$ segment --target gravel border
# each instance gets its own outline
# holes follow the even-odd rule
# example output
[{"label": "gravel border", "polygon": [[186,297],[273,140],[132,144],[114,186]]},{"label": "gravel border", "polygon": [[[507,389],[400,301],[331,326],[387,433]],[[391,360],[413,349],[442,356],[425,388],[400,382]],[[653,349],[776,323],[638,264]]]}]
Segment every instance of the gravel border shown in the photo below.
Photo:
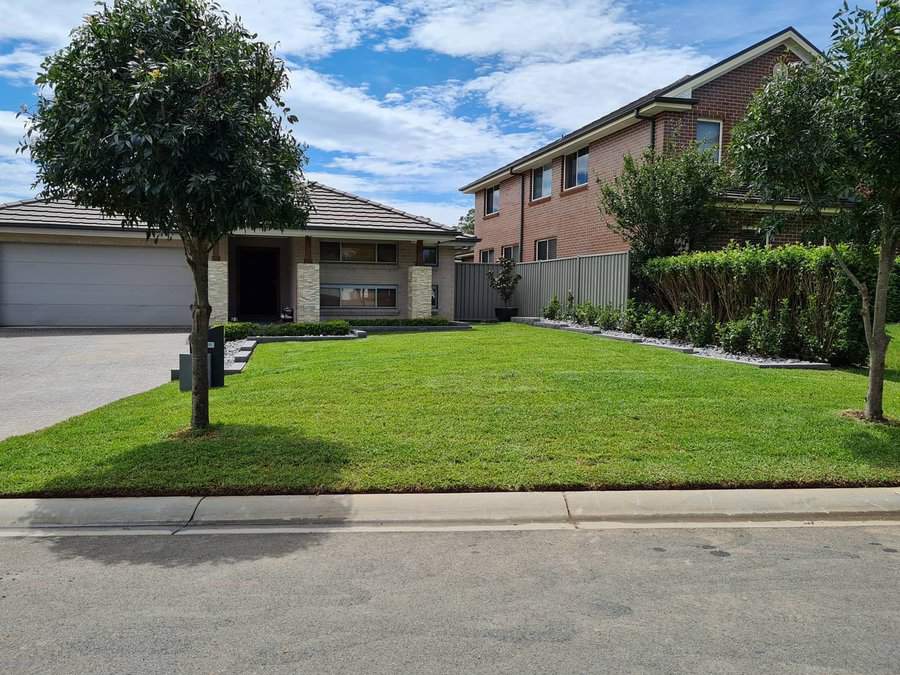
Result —
[{"label": "gravel border", "polygon": [[622,331],[603,330],[597,327],[583,326],[562,321],[555,321],[533,317],[517,317],[517,322],[539,327],[585,333],[622,341],[668,349],[705,358],[755,366],[761,368],[799,369],[814,370],[831,370],[832,366],[828,363],[776,357],[763,357],[745,354],[732,354],[716,346],[696,347],[692,344],[659,338],[652,338]]}]

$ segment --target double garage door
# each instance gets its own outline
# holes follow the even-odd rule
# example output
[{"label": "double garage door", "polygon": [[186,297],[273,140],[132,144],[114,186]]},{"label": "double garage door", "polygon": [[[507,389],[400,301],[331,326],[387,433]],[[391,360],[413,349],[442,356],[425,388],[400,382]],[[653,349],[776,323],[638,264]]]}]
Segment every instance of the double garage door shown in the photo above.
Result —
[{"label": "double garage door", "polygon": [[0,326],[186,326],[190,324],[190,305],[193,300],[193,281],[181,247],[165,248],[149,244],[138,246],[71,245],[32,243],[0,243]]}]

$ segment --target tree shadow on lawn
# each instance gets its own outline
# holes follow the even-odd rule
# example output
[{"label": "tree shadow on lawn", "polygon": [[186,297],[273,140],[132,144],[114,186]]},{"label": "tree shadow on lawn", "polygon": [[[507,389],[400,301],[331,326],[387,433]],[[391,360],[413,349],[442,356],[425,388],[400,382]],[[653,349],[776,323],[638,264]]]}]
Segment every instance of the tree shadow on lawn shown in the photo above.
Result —
[{"label": "tree shadow on lawn", "polygon": [[854,456],[872,467],[896,471],[900,471],[900,423],[894,421],[884,424],[871,423],[853,419],[847,419],[845,423],[857,426],[843,441],[842,445]]},{"label": "tree shadow on lawn", "polygon": [[[41,493],[54,496],[195,496],[315,493],[334,484],[348,460],[347,448],[329,441],[305,436],[297,430],[268,426],[224,425],[215,428],[211,436],[175,438],[130,449],[118,455],[104,458],[95,465],[48,482]],[[234,564],[244,561],[282,557],[321,543],[327,535],[323,532],[310,534],[226,535],[71,536],[34,540],[36,546],[48,544],[58,558],[92,560],[111,565],[148,565],[169,568],[207,564]],[[350,505],[339,500],[328,511],[336,511],[328,522],[343,521],[350,513]],[[31,517],[36,522],[45,522],[39,502]]]}]

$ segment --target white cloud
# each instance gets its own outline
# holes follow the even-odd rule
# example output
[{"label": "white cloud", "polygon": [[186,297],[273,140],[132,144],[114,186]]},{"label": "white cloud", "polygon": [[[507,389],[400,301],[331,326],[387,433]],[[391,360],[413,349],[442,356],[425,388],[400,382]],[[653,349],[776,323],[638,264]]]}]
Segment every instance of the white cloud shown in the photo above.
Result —
[{"label": "white cloud", "polygon": [[595,52],[637,35],[639,27],[629,19],[623,5],[613,0],[544,0],[538,4],[531,0],[411,0],[406,6],[412,15],[408,35],[386,41],[388,48],[399,50],[415,47],[460,57],[483,57],[496,55],[513,58],[544,59],[569,59],[586,52]]},{"label": "white cloud", "polygon": [[672,49],[652,48],[582,59],[563,64],[546,62],[529,64],[479,77],[467,85],[467,90],[482,93],[489,104],[529,116],[538,123],[559,130],[571,130],[587,123],[637,98],[686,74],[695,72],[710,64],[712,60],[689,49]]},{"label": "white cloud", "polygon": [[291,73],[291,87],[286,96],[291,109],[301,112],[296,132],[299,139],[320,150],[337,153],[332,166],[376,181],[378,185],[369,191],[425,189],[444,192],[452,189],[480,171],[487,171],[539,145],[544,139],[541,134],[526,132],[504,134],[489,116],[470,119],[459,117],[429,98],[411,98],[401,103],[389,104],[370,95],[362,88],[348,86],[309,68],[295,68]]},{"label": "white cloud", "polygon": [[18,46],[10,52],[0,54],[0,78],[9,80],[14,83],[32,84],[41,63],[46,54],[40,47],[28,44],[23,44]]}]

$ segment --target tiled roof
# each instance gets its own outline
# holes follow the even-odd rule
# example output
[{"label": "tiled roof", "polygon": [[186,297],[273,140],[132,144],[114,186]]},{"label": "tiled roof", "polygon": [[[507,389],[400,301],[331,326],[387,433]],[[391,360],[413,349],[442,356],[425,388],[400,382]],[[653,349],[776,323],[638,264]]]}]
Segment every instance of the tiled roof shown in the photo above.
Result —
[{"label": "tiled roof", "polygon": [[694,74],[684,76],[666,86],[657,89],[543,146],[465,185],[459,189],[464,192],[488,180],[500,177],[514,167],[562,146],[627,115],[635,114],[642,108],[656,100],[671,100],[666,95],[676,92],[681,86],[731,62],[738,62],[744,55],[769,42],[773,42],[787,36],[795,36],[815,51],[821,53],[816,47],[791,26],[778,32]]},{"label": "tiled roof", "polygon": [[[442,224],[317,183],[309,182],[308,186],[313,207],[308,223],[310,229],[370,231],[379,231],[459,234],[457,230]],[[34,199],[0,205],[0,226],[15,226],[57,229],[84,228],[120,229],[120,220],[103,216],[99,209],[78,206],[68,200],[48,201]]]}]

